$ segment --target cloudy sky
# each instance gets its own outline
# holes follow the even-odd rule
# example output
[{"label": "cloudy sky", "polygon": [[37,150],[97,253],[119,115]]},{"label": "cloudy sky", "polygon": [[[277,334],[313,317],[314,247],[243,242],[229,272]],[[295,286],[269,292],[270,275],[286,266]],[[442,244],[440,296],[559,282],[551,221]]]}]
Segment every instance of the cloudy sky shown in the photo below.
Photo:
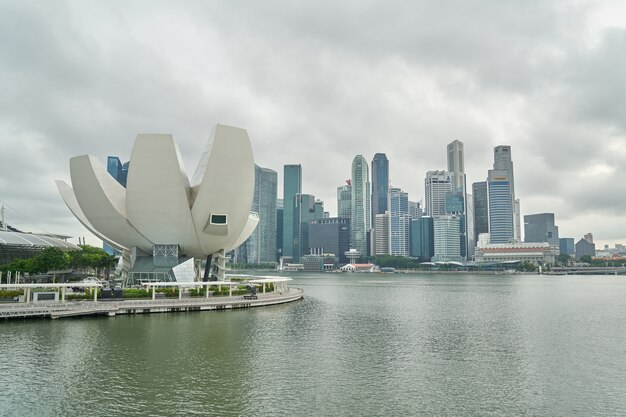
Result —
[{"label": "cloudy sky", "polygon": [[324,200],[327,212],[336,213],[335,189],[349,177],[352,158],[360,153],[370,162],[375,152],[385,152],[389,158],[391,184],[408,192],[411,200],[423,199],[425,171],[446,168],[446,144],[457,138],[464,142],[468,183],[484,180],[493,160],[493,147],[502,143],[512,145],[517,196],[521,199],[522,214],[555,212],[561,235],[578,238],[592,231],[598,243],[626,243],[626,170],[619,168],[626,164],[626,4],[622,1],[504,1],[500,0],[348,1],[116,1],[0,1],[0,201],[7,206],[8,223],[30,231],[66,233],[96,242],[70,214],[57,192],[53,179],[69,179],[69,157],[90,153],[105,163],[108,154],[127,160],[137,133],[173,133],[191,176],[211,130],[217,122],[248,129],[257,164],[278,171],[282,195],[282,165],[301,162],[303,169],[303,191]]}]

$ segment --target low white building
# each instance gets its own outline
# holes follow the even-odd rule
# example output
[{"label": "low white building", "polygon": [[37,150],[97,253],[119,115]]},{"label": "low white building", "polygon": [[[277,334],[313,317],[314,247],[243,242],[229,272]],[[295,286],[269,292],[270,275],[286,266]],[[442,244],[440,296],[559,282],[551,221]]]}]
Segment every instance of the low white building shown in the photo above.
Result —
[{"label": "low white building", "polygon": [[530,262],[536,265],[555,264],[556,258],[559,253],[559,249],[555,246],[551,246],[546,242],[518,243],[509,243],[491,244],[482,242],[476,247],[475,256],[475,263],[488,263],[514,261]]}]

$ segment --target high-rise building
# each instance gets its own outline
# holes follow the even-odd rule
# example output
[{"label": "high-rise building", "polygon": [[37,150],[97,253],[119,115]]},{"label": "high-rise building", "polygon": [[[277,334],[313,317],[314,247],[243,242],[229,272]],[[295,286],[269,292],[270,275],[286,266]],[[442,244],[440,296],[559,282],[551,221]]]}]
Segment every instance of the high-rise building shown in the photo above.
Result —
[{"label": "high-rise building", "polygon": [[306,194],[298,194],[295,198],[293,233],[293,239],[294,243],[293,248],[292,262],[296,263],[300,262],[301,256],[309,254],[309,222],[323,219],[324,215],[323,202],[315,199],[314,195]]},{"label": "high-rise building", "polygon": [[513,163],[511,157],[511,146],[497,146],[494,150],[494,168],[488,172],[487,184],[488,188],[489,231],[490,235],[491,243],[507,243],[515,241],[519,239],[519,233],[517,232],[515,208],[516,202],[514,188]]},{"label": "high-rise building", "polygon": [[255,186],[252,207],[252,211],[259,213],[259,222],[256,228],[247,240],[247,262],[257,264],[275,262],[276,254],[277,214],[276,204],[277,202],[277,175],[276,171],[266,168],[262,168],[255,164]]},{"label": "high-rise building", "polygon": [[425,200],[426,204],[425,209],[425,215],[432,217],[439,216],[445,214],[445,209],[446,195],[452,191],[451,175],[446,171],[428,171],[426,175],[425,184]]},{"label": "high-rise building", "polygon": [[559,238],[559,250],[560,254],[565,254],[570,256],[575,255],[575,242],[574,238]]},{"label": "high-rise building", "polygon": [[107,172],[115,179],[124,187],[126,187],[128,174],[129,162],[122,164],[118,156],[108,156],[107,161]]},{"label": "high-rise building", "polygon": [[412,219],[410,223],[410,256],[425,261],[430,261],[434,254],[434,223],[432,217],[425,216],[417,219]]},{"label": "high-rise building", "polygon": [[458,140],[456,140],[447,145],[447,168],[452,178],[453,191],[457,192],[460,190],[465,193],[465,181],[464,158],[464,143]]},{"label": "high-rise building", "polygon": [[352,191],[351,180],[347,180],[345,185],[339,186],[337,189],[337,197],[338,217],[350,219],[351,217]]},{"label": "high-rise building", "polygon": [[555,218],[554,213],[539,213],[541,214],[524,215],[524,242],[546,242],[553,246],[559,247],[559,237],[558,228],[555,224]]},{"label": "high-rise building", "polygon": [[421,202],[410,201],[408,202],[409,212],[409,216],[414,219],[420,218],[421,217],[423,213],[422,214]]},{"label": "high-rise building", "polygon": [[367,162],[362,155],[358,155],[353,159],[351,172],[352,176],[351,181],[352,188],[351,239],[351,243],[352,247],[366,256],[368,252],[368,246],[367,237],[368,233],[371,228],[371,212],[370,193],[369,170]]},{"label": "high-rise building", "polygon": [[474,242],[478,242],[478,235],[484,233],[489,233],[489,212],[487,182],[477,182],[472,185],[474,217]]},{"label": "high-rise building", "polygon": [[383,214],[388,208],[389,176],[389,162],[385,153],[376,153],[372,161],[372,195],[371,199],[372,209],[372,224],[374,224],[376,214]]},{"label": "high-rise building", "polygon": [[459,216],[455,215],[444,215],[433,218],[434,240],[434,252],[433,261],[448,262],[454,261],[458,262],[462,260],[461,253],[461,248],[459,236],[459,231],[461,224],[461,220]]},{"label": "high-rise building", "polygon": [[298,164],[296,165],[285,165],[283,180],[284,184],[283,195],[283,242],[282,246],[283,250],[283,256],[288,257],[294,257],[294,213],[296,201],[296,196],[302,192],[302,166]]},{"label": "high-rise building", "polygon": [[391,217],[388,211],[383,214],[377,214],[375,220],[375,234],[374,232],[375,240],[375,255],[390,255],[390,229]]},{"label": "high-rise building", "polygon": [[467,258],[468,247],[467,234],[467,225],[465,212],[466,208],[464,194],[460,189],[456,192],[446,194],[446,215],[450,214],[458,216],[460,221],[460,227],[458,233],[460,244],[460,253],[462,258]]},{"label": "high-rise building", "polygon": [[[108,156],[107,161],[107,172],[121,185],[126,188],[127,184],[127,180],[128,172],[129,162],[122,164],[118,156]],[[112,246],[106,242],[103,242],[103,250],[110,255],[114,256],[119,254],[120,252]]]},{"label": "high-rise building", "polygon": [[309,251],[314,254],[321,255],[334,254],[339,263],[348,263],[345,254],[350,248],[350,219],[341,217],[331,217],[312,221],[309,224]]},{"label": "high-rise building", "polygon": [[388,193],[388,203],[390,218],[390,225],[389,230],[390,238],[389,249],[391,255],[409,257],[410,222],[408,194],[400,189],[391,187]]},{"label": "high-rise building", "polygon": [[276,222],[277,226],[276,231],[276,244],[277,248],[275,261],[279,261],[282,256],[283,250],[283,216],[284,212],[283,199],[277,199],[276,210]]}]

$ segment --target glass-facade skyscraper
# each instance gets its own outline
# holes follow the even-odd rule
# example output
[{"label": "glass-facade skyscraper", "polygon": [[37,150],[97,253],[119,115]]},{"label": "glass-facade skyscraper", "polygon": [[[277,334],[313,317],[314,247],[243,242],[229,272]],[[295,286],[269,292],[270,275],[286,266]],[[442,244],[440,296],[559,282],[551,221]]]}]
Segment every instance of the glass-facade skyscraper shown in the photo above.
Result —
[{"label": "glass-facade skyscraper", "polygon": [[390,216],[390,240],[389,244],[390,254],[394,256],[409,256],[410,222],[408,199],[408,194],[397,188],[390,188],[388,195],[388,204]]},{"label": "glass-facade skyscraper", "polygon": [[337,189],[337,199],[338,217],[342,218],[351,219],[352,191],[351,182],[352,181],[348,180],[346,185],[339,186]]},{"label": "glass-facade skyscraper", "polygon": [[316,220],[320,220],[324,218],[324,213],[323,202],[315,199],[314,195],[306,194],[299,194],[294,198],[295,202],[293,218],[293,249],[292,262],[299,263],[302,256],[309,254],[309,222]]},{"label": "glass-facade skyscraper", "polygon": [[452,191],[452,186],[451,175],[446,171],[428,171],[426,175],[425,184],[425,197],[426,202],[425,211],[425,215],[432,217],[443,215],[445,215],[445,209],[446,195]]},{"label": "glass-facade skyscraper", "polygon": [[371,167],[372,175],[371,181],[372,189],[372,194],[371,201],[372,207],[371,216],[371,224],[374,224],[375,214],[384,214],[388,207],[389,177],[389,162],[385,153],[376,153],[373,158]]},{"label": "glass-facade skyscraper", "polygon": [[559,247],[559,239],[558,226],[555,225],[555,218],[554,213],[542,213],[538,214],[524,215],[524,242],[546,242],[554,246]]},{"label": "glass-facade skyscraper", "polygon": [[283,187],[283,242],[282,246],[283,250],[283,256],[290,257],[294,257],[294,213],[296,196],[302,192],[302,168],[300,164],[284,165]]},{"label": "glass-facade skyscraper", "polygon": [[367,235],[371,228],[371,214],[370,191],[369,172],[368,163],[362,155],[356,155],[353,160],[351,172],[352,176],[351,180],[352,190],[351,239],[351,244],[353,248],[361,252],[362,256],[367,256],[368,248]]},{"label": "glass-facade skyscraper", "polygon": [[434,254],[434,227],[433,218],[425,216],[420,218],[411,220],[410,225],[410,256],[425,261],[430,261]]},{"label": "glass-facade skyscraper", "polygon": [[275,262],[276,256],[277,216],[277,175],[276,171],[269,169],[260,167],[255,164],[255,183],[252,210],[259,214],[259,224],[247,241],[247,262],[257,264]]},{"label": "glass-facade skyscraper", "polygon": [[472,184],[474,217],[474,241],[478,243],[478,235],[484,233],[489,233],[489,207],[488,202],[487,181],[477,182]]},{"label": "glass-facade skyscraper", "polygon": [[491,243],[508,243],[519,239],[518,233],[516,233],[516,224],[514,183],[513,164],[511,157],[511,146],[500,145],[494,148],[494,162],[493,169],[488,172],[487,186],[488,191],[489,229]]},{"label": "glass-facade skyscraper", "polygon": [[115,179],[124,187],[126,187],[128,174],[129,162],[122,164],[118,156],[108,156],[107,161],[107,172]]}]

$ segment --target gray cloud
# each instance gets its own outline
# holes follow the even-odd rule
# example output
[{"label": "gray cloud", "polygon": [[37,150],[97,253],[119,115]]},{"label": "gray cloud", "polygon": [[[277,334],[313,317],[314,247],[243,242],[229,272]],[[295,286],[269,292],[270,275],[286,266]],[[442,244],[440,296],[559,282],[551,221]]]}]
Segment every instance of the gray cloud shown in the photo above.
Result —
[{"label": "gray cloud", "polygon": [[492,162],[493,145],[512,144],[518,193],[524,213],[555,211],[563,235],[576,236],[594,230],[598,239],[626,240],[626,232],[605,227],[606,223],[623,224],[625,179],[620,168],[626,157],[626,111],[623,93],[626,87],[625,28],[610,28],[593,33],[589,20],[598,2],[510,2],[475,0],[468,1],[368,2],[187,2],[179,7],[169,2],[79,2],[31,3],[5,1],[0,4],[0,75],[4,81],[0,100],[0,199],[53,231],[84,234],[56,195],[53,178],[69,178],[68,158],[89,152],[104,161],[108,154],[128,158],[137,132],[174,133],[190,175],[213,125],[218,122],[248,128],[257,163],[278,171],[280,180],[284,163],[303,163],[304,190],[324,200],[329,211],[336,211],[335,188],[349,177],[351,159],[358,153],[370,161],[375,152],[386,152],[390,160],[392,183],[409,191],[411,199],[422,199],[424,171],[445,168],[445,145],[456,138],[465,142],[468,182],[484,180]]}]

